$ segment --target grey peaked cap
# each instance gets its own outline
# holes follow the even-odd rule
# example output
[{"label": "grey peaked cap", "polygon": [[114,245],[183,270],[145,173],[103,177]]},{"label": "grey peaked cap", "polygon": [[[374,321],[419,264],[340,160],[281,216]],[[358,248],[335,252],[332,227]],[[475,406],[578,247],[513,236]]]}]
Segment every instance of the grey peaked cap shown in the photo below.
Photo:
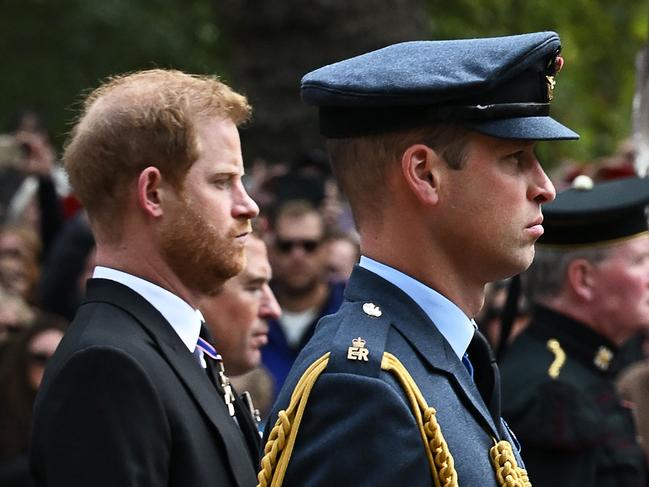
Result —
[{"label": "grey peaked cap", "polygon": [[367,135],[440,122],[456,123],[495,137],[539,140],[577,139],[577,134],[548,116],[556,71],[561,66],[557,60],[561,48],[559,36],[552,31],[504,37],[437,41],[412,41],[393,45],[320,68],[302,77],[301,91],[304,102],[319,107],[321,133],[332,138]]}]

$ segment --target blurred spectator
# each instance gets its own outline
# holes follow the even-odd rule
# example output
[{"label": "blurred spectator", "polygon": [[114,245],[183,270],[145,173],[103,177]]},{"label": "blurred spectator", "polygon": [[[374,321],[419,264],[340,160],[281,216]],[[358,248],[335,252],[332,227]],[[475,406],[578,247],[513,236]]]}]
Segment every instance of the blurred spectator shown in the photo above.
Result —
[{"label": "blurred spectator", "polygon": [[0,348],[4,353],[5,344],[14,334],[33,323],[35,316],[35,312],[21,297],[10,294],[0,288]]},{"label": "blurred spectator", "polygon": [[254,235],[250,235],[245,245],[246,266],[242,272],[226,282],[219,293],[206,299],[201,303],[200,308],[206,323],[214,339],[218,352],[222,355],[224,365],[229,376],[241,375],[251,370],[262,362],[260,349],[268,342],[268,320],[277,320],[282,313],[269,285],[271,271],[265,243]]},{"label": "blurred spectator", "polygon": [[569,188],[577,176],[584,175],[588,176],[595,182],[602,182],[616,179],[632,177],[637,175],[635,165],[636,159],[636,155],[633,143],[629,138],[621,143],[616,152],[611,155],[594,159],[589,161],[565,161],[552,170],[551,178],[557,190],[560,191]]},{"label": "blurred spectator", "polygon": [[485,288],[485,296],[484,303],[479,313],[474,319],[479,329],[485,336],[491,345],[493,350],[497,351],[501,330],[501,318],[507,297],[507,280],[503,280],[487,284]]},{"label": "blurred spectator", "polygon": [[269,182],[274,195],[274,209],[276,213],[287,201],[304,200],[312,204],[315,208],[319,208],[325,197],[325,183],[332,178],[331,171],[328,164],[326,154],[320,150],[314,150],[302,154],[294,160],[286,173]]},{"label": "blurred spectator", "polygon": [[43,376],[44,369],[48,360],[53,354],[64,334],[66,324],[57,318],[44,315],[40,315],[34,324],[24,329],[8,343],[0,367],[0,483],[3,487],[32,485],[29,480],[27,456],[32,414],[32,406]]},{"label": "blurred spectator", "polygon": [[276,197],[273,185],[276,180],[288,172],[288,165],[280,163],[270,164],[266,161],[262,159],[257,159],[253,161],[251,168],[244,177],[244,184],[249,194],[253,198],[260,208],[260,216],[256,219],[258,226],[260,221],[264,232],[268,230],[268,218],[275,203]]},{"label": "blurred spectator", "polygon": [[[617,381],[617,387],[621,398],[633,413],[638,435],[638,443],[642,446],[649,465],[649,359],[645,359],[634,364],[629,367],[621,373]],[[649,358],[649,338],[645,336],[644,344],[645,346],[645,356]]]},{"label": "blurred spectator", "polygon": [[324,242],[325,250],[326,268],[328,280],[332,282],[347,282],[355,264],[357,264],[360,258],[360,246],[356,235],[341,233],[336,233],[328,236]]},{"label": "blurred spectator", "polygon": [[49,139],[49,132],[47,128],[47,123],[43,114],[37,110],[30,107],[23,107],[12,114],[7,129],[8,132],[12,133],[25,132],[39,134]]},{"label": "blurred spectator", "polygon": [[[245,178],[246,187],[261,209],[261,218],[264,222],[275,219],[277,212],[286,202],[300,200],[307,201],[321,213],[327,229],[334,232],[341,231],[347,232],[355,230],[354,224],[349,205],[340,192],[337,184],[332,174],[325,151],[315,149],[301,154],[291,164],[279,163],[270,164],[260,159],[254,161],[252,168]],[[270,225],[265,223],[262,225],[266,230]]]},{"label": "blurred spectator", "polygon": [[[20,132],[15,136],[23,149],[25,156],[21,169],[26,178],[17,194],[22,196],[23,213],[27,216],[31,215],[32,224],[41,237],[43,249],[43,258],[47,255],[52,241],[63,222],[63,209],[60,197],[66,195],[68,191],[67,178],[63,175],[63,171],[56,158],[54,149],[44,135],[38,133]],[[17,205],[16,212],[20,211],[21,206]],[[9,216],[19,217],[19,213]],[[14,202],[21,201],[14,197]]]},{"label": "blurred spectator", "polygon": [[269,324],[269,344],[262,349],[262,361],[274,377],[276,395],[279,391],[298,353],[311,336],[319,319],[323,316],[335,312],[340,306],[343,296],[344,283],[330,283],[327,279],[324,242],[325,236],[325,227],[322,216],[310,203],[303,201],[290,201],[281,206],[274,222],[269,246],[273,277],[272,285],[282,310],[282,317],[278,320],[271,320]]},{"label": "blurred spectator", "polygon": [[40,265],[41,243],[36,232],[27,226],[10,225],[0,228],[0,286],[8,293],[20,297],[30,303],[34,303],[34,294],[40,271]]},{"label": "blurred spectator", "polygon": [[85,290],[86,281],[91,275],[94,264],[94,251],[95,241],[89,226],[85,212],[81,211],[65,223],[52,245],[50,254],[44,263],[39,288],[39,306],[44,310],[55,313],[72,320],[78,307],[81,303]]},{"label": "blurred spectator", "polygon": [[[485,291],[485,298],[483,306],[475,319],[479,329],[485,336],[500,358],[501,352],[500,347],[511,343],[526,327],[530,318],[530,309],[524,293],[520,293],[516,300],[516,304],[507,309],[506,305],[510,297],[510,290],[511,278],[487,284]],[[502,326],[505,319],[512,320],[509,329],[503,330]],[[500,338],[504,332],[508,336]]]},{"label": "blurred spectator", "polygon": [[259,425],[261,429],[270,412],[273,402],[273,380],[269,372],[262,364],[258,366],[242,375],[231,377],[231,381],[234,387],[238,391],[248,391],[253,399],[254,406],[257,410],[262,423]]},{"label": "blurred spectator", "polygon": [[31,227],[39,237],[42,249],[41,258],[45,257],[52,241],[63,223],[63,209],[59,194],[66,190],[63,182],[57,185],[56,179],[61,180],[61,168],[56,162],[54,150],[44,136],[38,133],[22,132],[12,136],[6,135],[0,136],[0,223]]}]

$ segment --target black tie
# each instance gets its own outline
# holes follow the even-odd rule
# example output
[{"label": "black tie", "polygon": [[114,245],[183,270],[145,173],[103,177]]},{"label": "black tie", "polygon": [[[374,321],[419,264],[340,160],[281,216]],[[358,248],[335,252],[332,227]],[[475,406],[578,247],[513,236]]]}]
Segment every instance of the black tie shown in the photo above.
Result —
[{"label": "black tie", "polygon": [[468,349],[468,354],[474,369],[473,379],[498,428],[500,428],[500,416],[501,412],[500,397],[500,378],[495,356],[488,342],[484,336],[480,331],[476,330]]}]

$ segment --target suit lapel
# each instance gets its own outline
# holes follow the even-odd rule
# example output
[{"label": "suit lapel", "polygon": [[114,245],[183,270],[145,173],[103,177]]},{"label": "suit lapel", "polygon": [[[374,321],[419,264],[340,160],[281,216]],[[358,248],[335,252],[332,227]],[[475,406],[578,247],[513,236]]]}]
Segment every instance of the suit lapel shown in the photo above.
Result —
[{"label": "suit lapel", "polygon": [[461,361],[424,311],[406,294],[397,287],[374,273],[357,266],[354,270],[345,291],[345,297],[351,301],[369,301],[379,306],[384,313],[388,313],[391,323],[424,358],[434,368],[444,373],[456,387],[460,394],[470,406],[470,410],[491,436],[499,437],[492,417],[484,401]]},{"label": "suit lapel", "polygon": [[168,362],[222,438],[234,476],[241,487],[252,485],[256,480],[254,476],[255,468],[247,455],[241,455],[242,449],[247,449],[240,430],[228,413],[225,404],[206,374],[200,368],[192,355],[170,325],[158,311],[140,295],[126,286],[111,280],[101,279],[90,279],[88,283],[85,302],[105,302],[120,308],[131,315],[145,330],[154,342],[158,345],[161,356]]}]

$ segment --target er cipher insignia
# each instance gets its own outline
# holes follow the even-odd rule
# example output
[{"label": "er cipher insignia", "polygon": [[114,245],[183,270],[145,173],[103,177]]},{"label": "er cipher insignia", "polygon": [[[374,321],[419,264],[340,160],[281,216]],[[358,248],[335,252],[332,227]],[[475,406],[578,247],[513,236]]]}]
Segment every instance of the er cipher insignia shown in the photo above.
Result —
[{"label": "er cipher insignia", "polygon": [[366,341],[363,338],[359,337],[352,340],[352,346],[348,348],[347,360],[364,361],[368,361],[369,350],[365,346]]}]

